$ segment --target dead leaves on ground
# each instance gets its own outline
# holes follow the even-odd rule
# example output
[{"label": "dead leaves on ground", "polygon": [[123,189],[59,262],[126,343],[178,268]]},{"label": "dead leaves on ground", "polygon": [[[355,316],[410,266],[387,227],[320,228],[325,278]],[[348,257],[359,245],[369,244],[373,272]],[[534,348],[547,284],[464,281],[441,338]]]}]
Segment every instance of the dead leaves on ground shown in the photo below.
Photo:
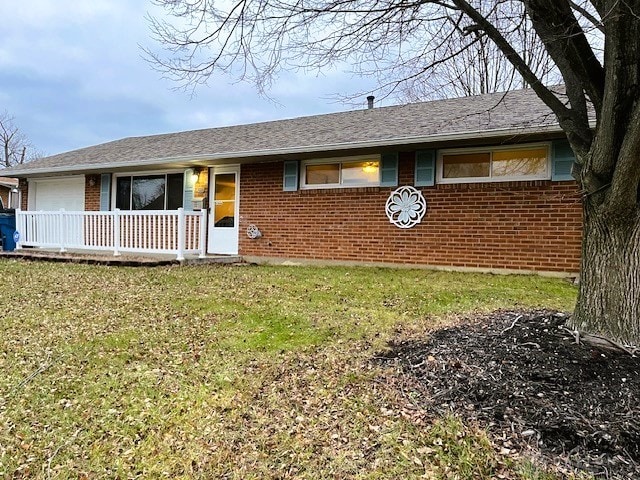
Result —
[{"label": "dead leaves on ground", "polygon": [[[422,311],[422,272],[403,272],[399,288],[396,271],[360,270],[246,268],[186,269],[123,269],[74,265],[1,263],[0,267],[8,280],[0,289],[5,304],[0,326],[0,478],[236,478],[240,479],[407,478],[519,478],[481,432],[449,418],[433,425],[411,401],[410,392],[397,392],[388,374],[370,362],[374,350],[404,321],[408,332],[425,330],[428,316]],[[284,334],[293,329],[294,338]]]}]

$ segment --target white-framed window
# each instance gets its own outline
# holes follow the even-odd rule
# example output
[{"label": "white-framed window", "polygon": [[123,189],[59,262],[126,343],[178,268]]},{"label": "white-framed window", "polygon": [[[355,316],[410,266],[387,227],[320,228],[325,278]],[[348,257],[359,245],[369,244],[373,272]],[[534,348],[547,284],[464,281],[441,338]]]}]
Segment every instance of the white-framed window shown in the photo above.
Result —
[{"label": "white-framed window", "polygon": [[534,144],[481,148],[443,149],[438,152],[437,183],[470,183],[535,180],[547,180],[551,178],[550,157],[550,145],[546,143]]},{"label": "white-framed window", "polygon": [[171,171],[169,172],[142,172],[123,174],[116,174],[112,195],[114,207],[123,210],[175,210],[183,206],[184,188],[184,171]]},{"label": "white-framed window", "polygon": [[309,189],[351,187],[380,186],[381,159],[380,155],[359,156],[327,159],[315,159],[301,162],[301,188]]}]

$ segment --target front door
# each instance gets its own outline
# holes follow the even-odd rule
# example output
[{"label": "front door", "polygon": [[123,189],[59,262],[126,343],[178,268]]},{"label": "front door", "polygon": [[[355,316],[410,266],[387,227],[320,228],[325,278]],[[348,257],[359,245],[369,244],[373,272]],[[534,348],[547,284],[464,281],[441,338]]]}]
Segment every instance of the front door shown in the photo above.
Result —
[{"label": "front door", "polygon": [[239,216],[239,181],[240,166],[235,166],[211,167],[209,176],[210,180],[209,197],[210,206],[208,223],[209,227],[208,244],[208,253],[215,254],[230,254],[234,255],[238,253],[239,228],[238,224]]}]

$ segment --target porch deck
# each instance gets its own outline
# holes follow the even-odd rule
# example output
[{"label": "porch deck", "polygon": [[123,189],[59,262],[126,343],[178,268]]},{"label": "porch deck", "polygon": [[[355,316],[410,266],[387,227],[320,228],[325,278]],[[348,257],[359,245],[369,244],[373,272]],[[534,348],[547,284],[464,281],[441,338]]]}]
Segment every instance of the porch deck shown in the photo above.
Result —
[{"label": "porch deck", "polygon": [[174,254],[149,253],[139,254],[123,254],[116,256],[109,252],[74,249],[69,249],[62,253],[58,249],[24,248],[16,251],[0,251],[0,259],[21,259],[35,261],[66,262],[71,263],[123,266],[155,266],[180,265],[233,264],[243,263],[242,257],[238,255],[207,255],[203,257],[196,254],[192,255],[187,254],[183,260],[177,260]]}]

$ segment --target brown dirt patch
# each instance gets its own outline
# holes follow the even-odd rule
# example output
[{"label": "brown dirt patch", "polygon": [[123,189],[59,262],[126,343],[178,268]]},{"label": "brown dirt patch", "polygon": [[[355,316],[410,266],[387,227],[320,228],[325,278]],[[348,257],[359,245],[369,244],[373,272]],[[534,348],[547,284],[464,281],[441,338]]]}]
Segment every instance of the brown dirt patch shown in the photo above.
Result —
[{"label": "brown dirt patch", "polygon": [[488,429],[506,448],[522,452],[538,451],[551,463],[562,466],[562,470],[586,471],[598,478],[625,479],[640,478],[640,357],[600,350],[586,344],[577,344],[570,332],[565,329],[566,314],[546,311],[522,312],[503,311],[469,320],[460,325],[436,331],[426,340],[399,340],[389,345],[391,351],[384,353],[383,364],[397,367],[403,378],[403,389],[410,388],[418,397],[419,404],[433,415],[454,414]]}]

